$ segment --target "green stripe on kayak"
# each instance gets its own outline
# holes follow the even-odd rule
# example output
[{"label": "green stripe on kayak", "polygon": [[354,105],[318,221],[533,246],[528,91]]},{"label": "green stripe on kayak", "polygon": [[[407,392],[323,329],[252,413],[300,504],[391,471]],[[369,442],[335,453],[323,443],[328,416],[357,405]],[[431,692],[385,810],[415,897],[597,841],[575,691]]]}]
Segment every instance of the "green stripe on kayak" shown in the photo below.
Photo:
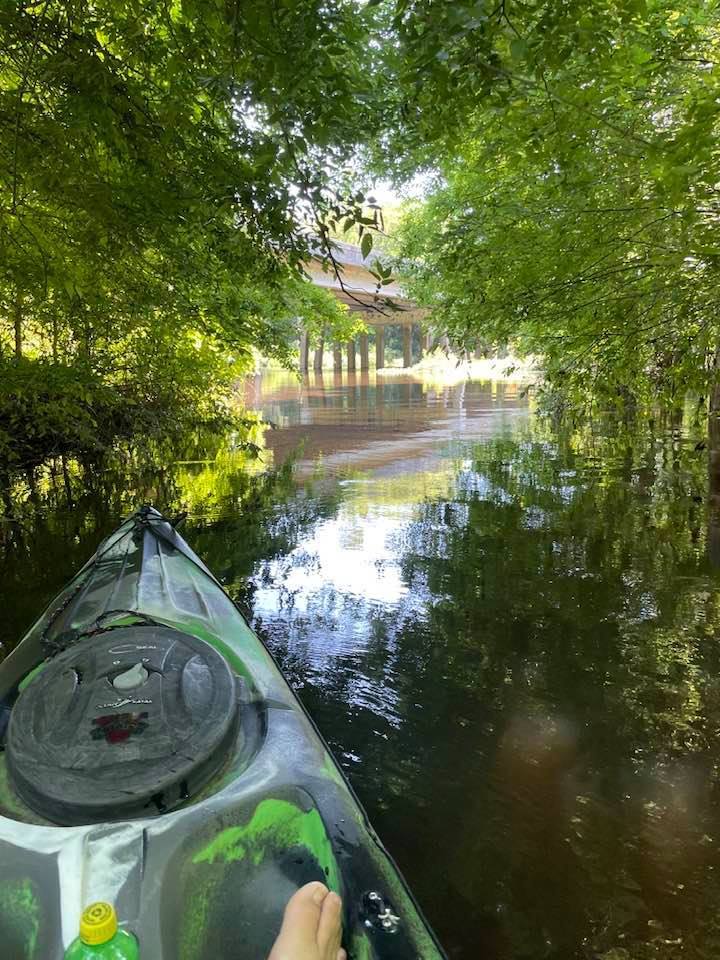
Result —
[{"label": "green stripe on kayak", "polygon": [[18,691],[22,692],[29,684],[45,667],[49,661],[44,660],[34,667],[24,678],[18,685]]},{"label": "green stripe on kayak", "polygon": [[[287,799],[267,798],[259,803],[248,822],[228,826],[214,834],[189,853],[178,893],[184,906],[178,932],[177,960],[199,960],[227,948],[228,931],[217,930],[217,910],[225,901],[233,901],[240,922],[251,920],[243,911],[243,887],[253,888],[251,879],[256,872],[280,863],[288,856],[302,855],[302,850],[331,889],[340,892],[341,877],[322,817],[316,809],[306,810]],[[253,918],[262,928],[261,911]],[[273,935],[277,931],[273,920]]]},{"label": "green stripe on kayak", "polygon": [[39,928],[39,909],[32,882],[27,879],[0,882],[0,915],[3,919],[3,932],[2,955],[15,960],[35,960]]},{"label": "green stripe on kayak", "polygon": [[245,825],[229,827],[221,832],[203,849],[193,857],[193,863],[213,863],[219,860],[226,863],[248,858],[254,865],[259,865],[269,852],[301,845],[310,850],[326,874],[328,887],[338,892],[340,888],[339,872],[327,833],[321,817],[317,810],[303,811],[288,801],[275,799],[266,799],[259,804],[249,822]]}]

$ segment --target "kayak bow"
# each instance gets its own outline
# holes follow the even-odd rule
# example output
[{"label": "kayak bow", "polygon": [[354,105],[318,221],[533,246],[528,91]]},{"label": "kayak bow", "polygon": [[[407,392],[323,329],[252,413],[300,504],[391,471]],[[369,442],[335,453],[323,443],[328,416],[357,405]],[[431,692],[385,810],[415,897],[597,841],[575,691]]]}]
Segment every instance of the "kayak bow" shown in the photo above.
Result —
[{"label": "kayak bow", "polygon": [[344,898],[344,945],[353,960],[440,960],[445,955],[323,740],[271,657],[212,574],[161,514],[146,506],[122,524],[51,605],[0,667],[0,942],[5,960],[62,960],[77,935],[83,909],[96,900],[114,905],[121,927],[138,937],[141,957],[153,960],[265,960],[278,931],[285,903],[301,884],[319,878]]}]

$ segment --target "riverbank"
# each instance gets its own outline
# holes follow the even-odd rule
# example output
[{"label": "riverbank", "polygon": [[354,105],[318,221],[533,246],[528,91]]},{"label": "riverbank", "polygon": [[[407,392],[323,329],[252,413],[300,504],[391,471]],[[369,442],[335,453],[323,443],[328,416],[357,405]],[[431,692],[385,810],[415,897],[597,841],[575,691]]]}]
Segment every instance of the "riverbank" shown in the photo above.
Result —
[{"label": "riverbank", "polygon": [[[404,368],[401,358],[397,358],[388,365],[378,370],[372,363],[368,371],[361,371],[358,366],[353,375],[361,376],[363,372],[382,377],[417,376],[427,379],[429,373],[434,383],[443,382],[449,384],[458,383],[464,380],[479,380],[534,385],[542,382],[543,374],[539,358],[519,358],[509,354],[504,357],[468,358],[438,349],[425,354],[417,363]],[[256,359],[256,374],[266,372],[273,374],[284,373],[288,370],[278,362],[259,356]],[[325,352],[321,372],[325,375],[335,375],[332,353]],[[344,358],[342,374],[347,376],[348,372]],[[311,373],[319,372],[312,369]]]},{"label": "riverbank", "polygon": [[409,368],[405,368],[400,365],[385,368],[380,372],[384,375],[431,372],[434,376],[440,374],[448,382],[459,382],[463,380],[491,380],[497,382],[536,384],[541,382],[542,374],[539,359],[535,358],[520,359],[509,354],[504,357],[473,358],[469,360],[451,353],[447,354],[441,350],[436,350],[424,355],[420,361]]}]

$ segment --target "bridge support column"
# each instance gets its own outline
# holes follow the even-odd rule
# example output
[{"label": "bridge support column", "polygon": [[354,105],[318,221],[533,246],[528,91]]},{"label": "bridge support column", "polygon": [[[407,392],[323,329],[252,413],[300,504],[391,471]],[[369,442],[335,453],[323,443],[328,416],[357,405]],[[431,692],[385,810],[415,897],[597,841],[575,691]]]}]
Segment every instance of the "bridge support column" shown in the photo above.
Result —
[{"label": "bridge support column", "polygon": [[347,342],[347,368],[349,373],[354,373],[356,370],[356,347],[354,339]]},{"label": "bridge support column", "polygon": [[335,373],[342,373],[342,345],[336,342],[333,346],[333,369]]},{"label": "bridge support column", "polygon": [[361,371],[369,371],[369,353],[368,334],[364,333],[359,336],[360,358],[360,367]]},{"label": "bridge support column", "polygon": [[322,337],[315,351],[314,358],[314,371],[322,371],[323,366],[324,341]]},{"label": "bridge support column", "polygon": [[307,331],[302,330],[300,334],[299,353],[299,370],[301,374],[305,374],[308,372],[309,364],[309,344]]},{"label": "bridge support column", "polygon": [[408,369],[412,364],[412,326],[409,324],[403,326],[403,366]]},{"label": "bridge support column", "polygon": [[427,332],[424,337],[425,349],[426,352],[431,352],[433,348],[433,335],[431,332]]},{"label": "bridge support column", "polygon": [[375,335],[376,369],[382,369],[385,365],[385,330],[383,326],[379,326],[375,328]]}]

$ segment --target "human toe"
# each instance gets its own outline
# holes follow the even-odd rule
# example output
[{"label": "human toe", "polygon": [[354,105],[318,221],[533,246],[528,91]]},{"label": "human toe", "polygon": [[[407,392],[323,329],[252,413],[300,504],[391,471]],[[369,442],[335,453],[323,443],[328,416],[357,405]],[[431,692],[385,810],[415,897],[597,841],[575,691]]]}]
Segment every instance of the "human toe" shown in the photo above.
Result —
[{"label": "human toe", "polygon": [[335,892],[327,894],[322,904],[320,917],[317,932],[317,941],[321,957],[330,960],[336,960],[340,955],[340,947],[342,936],[342,900]]},{"label": "human toe", "polygon": [[291,898],[286,905],[280,937],[291,936],[297,942],[310,944],[316,942],[323,905],[329,893],[327,887],[320,882],[311,882],[300,888]]}]

